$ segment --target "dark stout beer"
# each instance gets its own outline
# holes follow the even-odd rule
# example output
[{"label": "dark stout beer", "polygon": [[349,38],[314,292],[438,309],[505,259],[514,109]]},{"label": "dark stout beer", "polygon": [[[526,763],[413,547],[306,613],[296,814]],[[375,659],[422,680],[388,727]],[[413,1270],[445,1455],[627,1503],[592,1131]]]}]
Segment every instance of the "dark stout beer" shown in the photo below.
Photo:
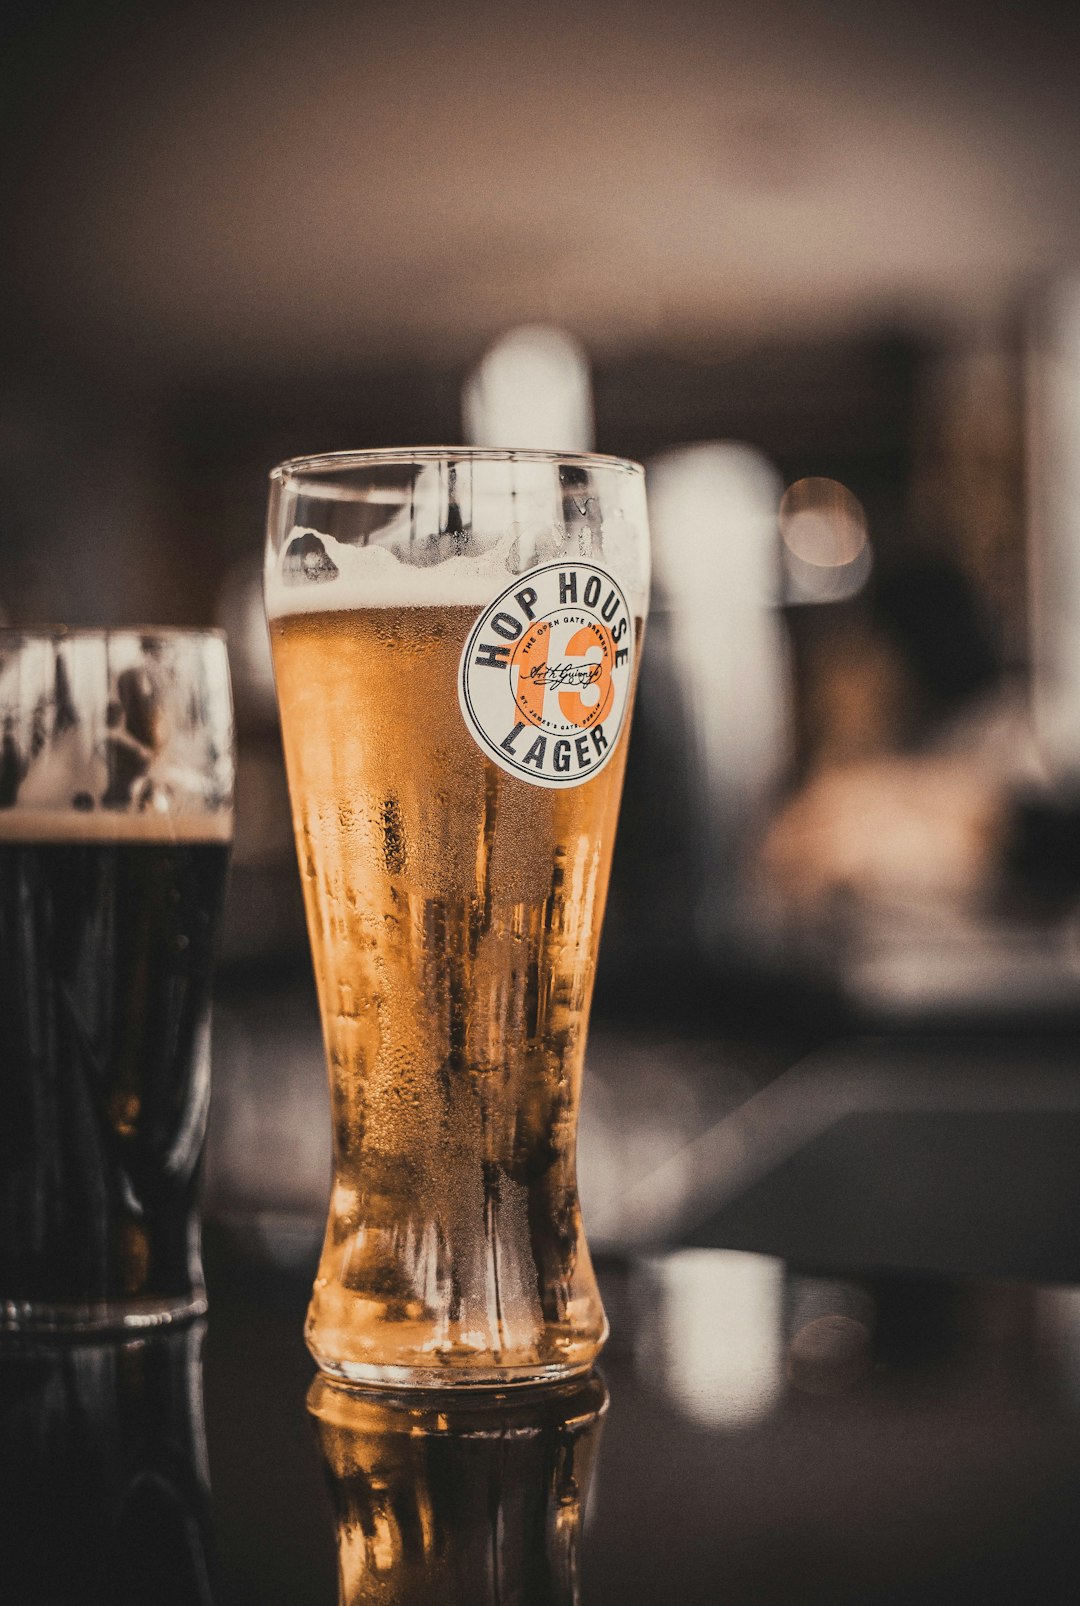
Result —
[{"label": "dark stout beer", "polygon": [[226,877],[230,816],[198,815],[170,819],[149,815],[13,810],[0,811],[0,1313],[4,1324],[107,1324],[119,1313],[130,1323],[203,1308],[197,1203],[209,1092],[208,1037],[212,956]]}]

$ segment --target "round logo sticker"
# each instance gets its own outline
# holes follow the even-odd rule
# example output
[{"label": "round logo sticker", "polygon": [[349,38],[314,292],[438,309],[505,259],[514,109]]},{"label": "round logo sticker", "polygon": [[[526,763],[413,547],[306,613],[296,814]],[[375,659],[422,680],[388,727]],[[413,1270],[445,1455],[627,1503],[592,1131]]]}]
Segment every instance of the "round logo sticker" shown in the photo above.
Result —
[{"label": "round logo sticker", "polygon": [[578,786],[602,769],[613,754],[623,722],[631,686],[634,624],[624,593],[608,573],[589,564],[573,561],[547,565],[518,577],[483,610],[466,641],[459,665],[458,688],[462,715],[479,746],[506,771],[536,785],[553,788]]}]

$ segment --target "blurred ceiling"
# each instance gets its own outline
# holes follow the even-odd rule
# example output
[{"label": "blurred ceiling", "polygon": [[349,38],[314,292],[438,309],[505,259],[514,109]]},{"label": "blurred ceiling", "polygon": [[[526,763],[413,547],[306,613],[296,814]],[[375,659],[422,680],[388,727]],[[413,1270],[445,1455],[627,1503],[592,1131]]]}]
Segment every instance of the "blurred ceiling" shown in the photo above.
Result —
[{"label": "blurred ceiling", "polygon": [[994,324],[1034,278],[1080,257],[1080,99],[1075,92],[1080,10],[920,3],[800,5],[788,0],[722,5],[608,5],[595,0],[531,7],[358,4],[52,5],[40,0],[10,24],[4,297],[6,337],[172,374],[201,376],[239,364],[255,371],[403,356],[467,356],[508,322],[557,318],[600,350],[664,343],[673,348],[888,322],[912,326]]}]

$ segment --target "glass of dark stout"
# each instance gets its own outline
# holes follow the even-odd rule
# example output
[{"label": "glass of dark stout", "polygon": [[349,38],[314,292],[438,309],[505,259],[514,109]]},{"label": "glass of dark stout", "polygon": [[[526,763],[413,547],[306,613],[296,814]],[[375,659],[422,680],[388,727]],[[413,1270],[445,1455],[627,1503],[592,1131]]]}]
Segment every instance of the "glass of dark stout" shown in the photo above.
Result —
[{"label": "glass of dark stout", "polygon": [[201,1313],[206,1305],[200,1250],[199,1190],[208,1104],[211,971],[231,845],[234,774],[232,708],[225,641],[219,634],[182,631],[53,631],[0,630],[0,1330],[53,1331],[152,1327]]}]

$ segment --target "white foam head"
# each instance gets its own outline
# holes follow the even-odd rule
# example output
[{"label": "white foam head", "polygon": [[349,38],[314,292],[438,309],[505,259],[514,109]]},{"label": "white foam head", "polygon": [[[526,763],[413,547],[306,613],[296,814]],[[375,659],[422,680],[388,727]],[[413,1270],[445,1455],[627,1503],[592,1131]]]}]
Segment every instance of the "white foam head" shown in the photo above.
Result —
[{"label": "white foam head", "polygon": [[[435,561],[410,562],[390,543],[351,545],[309,527],[294,526],[278,554],[269,553],[265,581],[266,609],[271,620],[292,614],[394,607],[467,606],[481,608],[514,578],[543,563],[572,558],[586,559],[606,569],[620,582],[637,614],[645,612],[649,581],[646,539],[628,520],[618,515],[606,520],[599,536],[588,531],[568,533],[562,525],[515,525],[499,539],[479,550],[453,553],[453,536],[444,537],[449,555],[426,554]],[[294,544],[309,540],[307,573]]]},{"label": "white foam head", "polygon": [[[310,528],[293,527],[277,562],[268,571],[266,579],[267,612],[273,618],[286,614],[382,607],[483,605],[503,576],[513,574],[506,561],[513,538],[478,555],[455,556],[424,566],[402,562],[391,547],[384,545],[353,546]],[[317,543],[328,562],[323,568],[313,564],[307,577],[297,564],[292,573],[284,572],[298,541],[306,537]]]},{"label": "white foam head", "polygon": [[[371,462],[342,460],[340,474],[330,473],[334,459],[285,466],[276,473],[265,574],[266,608],[271,620],[291,614],[393,607],[464,606],[481,608],[516,578],[547,562],[584,560],[612,573],[639,616],[646,611],[649,580],[647,524],[643,475],[621,460],[585,459],[578,492],[563,474],[566,465],[545,453],[459,454],[440,447],[411,455],[371,454]],[[350,472],[367,466],[372,471],[358,480]]]}]

